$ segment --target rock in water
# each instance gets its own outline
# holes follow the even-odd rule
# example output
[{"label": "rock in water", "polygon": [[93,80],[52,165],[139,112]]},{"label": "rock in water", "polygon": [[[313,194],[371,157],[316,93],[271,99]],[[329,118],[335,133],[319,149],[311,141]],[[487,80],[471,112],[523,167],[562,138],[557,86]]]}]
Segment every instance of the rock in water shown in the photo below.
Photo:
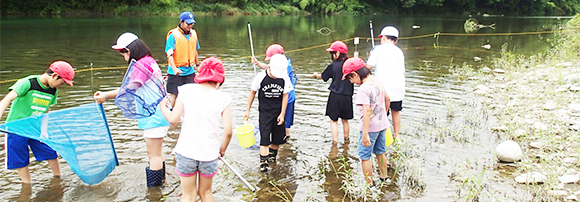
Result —
[{"label": "rock in water", "polygon": [[500,161],[505,162],[513,163],[513,162],[521,160],[521,159],[523,155],[520,146],[515,142],[511,140],[507,140],[499,144],[496,148],[496,156]]}]

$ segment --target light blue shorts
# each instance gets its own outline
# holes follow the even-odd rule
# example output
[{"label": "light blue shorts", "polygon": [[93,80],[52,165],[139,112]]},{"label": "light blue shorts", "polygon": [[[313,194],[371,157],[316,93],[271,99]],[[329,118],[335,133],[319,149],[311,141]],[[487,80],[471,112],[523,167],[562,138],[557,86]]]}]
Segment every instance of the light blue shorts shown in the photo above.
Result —
[{"label": "light blue shorts", "polygon": [[358,143],[357,148],[357,155],[359,159],[363,160],[367,160],[371,158],[372,153],[378,155],[382,154],[386,152],[386,129],[379,132],[369,132],[370,142],[371,140],[371,146],[367,147],[363,146],[362,141],[362,131],[360,131],[360,134]]},{"label": "light blue shorts", "polygon": [[199,161],[188,158],[181,155],[175,152],[176,156],[176,166],[175,170],[177,174],[184,177],[188,177],[196,175],[198,173],[203,177],[210,178],[217,174],[219,170],[218,165],[218,160],[208,161]]}]

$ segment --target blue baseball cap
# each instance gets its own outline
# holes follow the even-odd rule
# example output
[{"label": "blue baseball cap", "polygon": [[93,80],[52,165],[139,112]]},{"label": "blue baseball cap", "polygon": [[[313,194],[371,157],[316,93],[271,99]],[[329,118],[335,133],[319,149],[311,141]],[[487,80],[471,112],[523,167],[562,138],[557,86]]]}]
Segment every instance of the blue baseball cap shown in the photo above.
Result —
[{"label": "blue baseball cap", "polygon": [[188,24],[196,23],[196,21],[195,21],[192,13],[187,11],[186,12],[182,12],[180,15],[180,21],[184,21]]}]

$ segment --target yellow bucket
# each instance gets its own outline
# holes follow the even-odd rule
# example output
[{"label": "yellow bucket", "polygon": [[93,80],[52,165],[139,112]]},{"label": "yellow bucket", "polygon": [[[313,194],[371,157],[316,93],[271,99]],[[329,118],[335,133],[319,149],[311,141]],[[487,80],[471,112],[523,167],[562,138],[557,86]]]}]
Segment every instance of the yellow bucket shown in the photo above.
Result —
[{"label": "yellow bucket", "polygon": [[254,126],[251,124],[245,124],[247,125],[238,126],[235,130],[235,135],[236,135],[240,146],[244,148],[247,148],[252,146],[255,144],[254,133]]},{"label": "yellow bucket", "polygon": [[393,137],[390,126],[388,129],[387,127],[386,136],[386,145],[387,147],[391,145],[393,142],[394,141]]}]

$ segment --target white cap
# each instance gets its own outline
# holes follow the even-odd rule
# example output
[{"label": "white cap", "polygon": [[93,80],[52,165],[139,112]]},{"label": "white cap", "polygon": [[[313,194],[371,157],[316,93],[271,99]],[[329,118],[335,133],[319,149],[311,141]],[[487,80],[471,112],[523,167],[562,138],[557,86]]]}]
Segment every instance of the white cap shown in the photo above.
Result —
[{"label": "white cap", "polygon": [[280,54],[275,54],[275,55],[271,57],[269,66],[270,70],[271,75],[277,78],[283,78],[288,75],[287,74],[288,61],[286,57],[284,55]]},{"label": "white cap", "polygon": [[129,44],[138,39],[138,36],[132,33],[128,32],[124,33],[118,37],[117,42],[116,44],[112,46],[113,49],[118,50],[126,48]]},{"label": "white cap", "polygon": [[383,28],[379,36],[379,37],[384,36],[393,36],[398,38],[399,36],[399,32],[395,27],[391,26],[386,26],[388,27]]}]

